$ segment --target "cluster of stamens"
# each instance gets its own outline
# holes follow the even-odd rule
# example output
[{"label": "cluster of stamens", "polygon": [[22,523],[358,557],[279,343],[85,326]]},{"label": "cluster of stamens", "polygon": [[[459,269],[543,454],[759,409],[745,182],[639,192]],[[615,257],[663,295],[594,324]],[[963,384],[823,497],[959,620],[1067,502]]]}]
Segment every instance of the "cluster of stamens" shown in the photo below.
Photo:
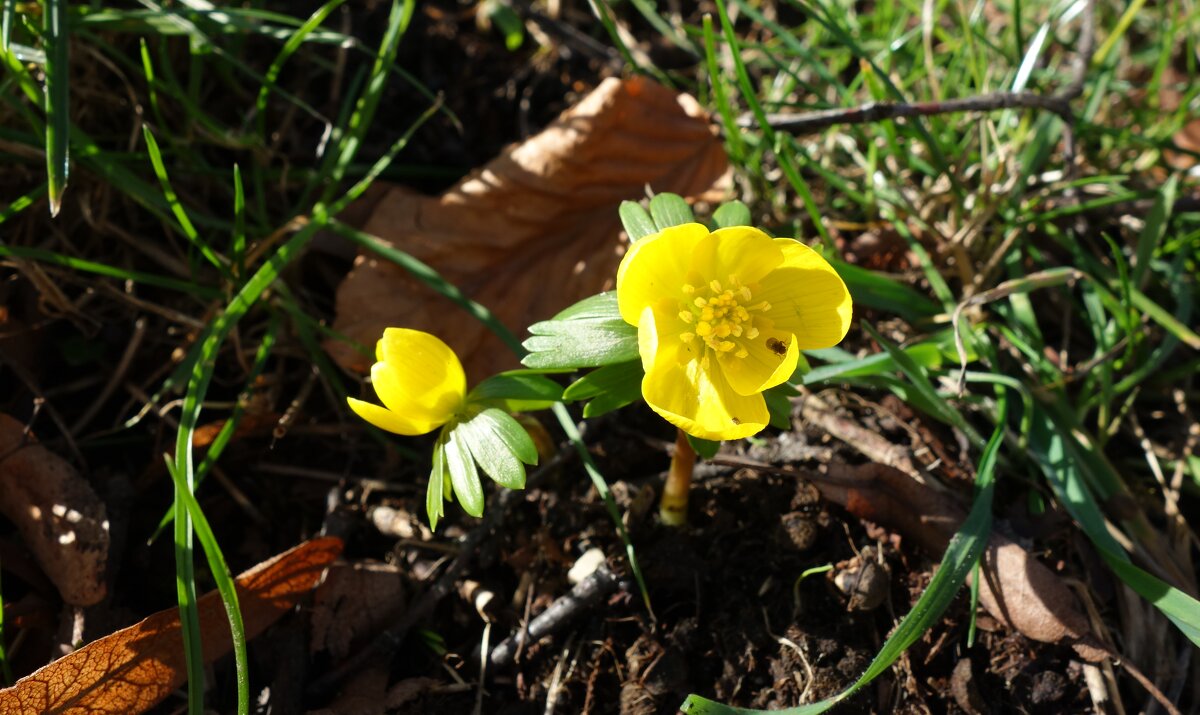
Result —
[{"label": "cluster of stamens", "polygon": [[771,306],[765,300],[751,306],[752,292],[734,276],[730,276],[726,286],[714,278],[707,286],[697,287],[686,283],[682,288],[685,298],[679,318],[695,330],[679,334],[681,339],[687,344],[699,337],[710,348],[718,353],[732,353],[734,357],[745,358],[748,354],[747,349],[731,338],[750,340],[757,338],[760,331],[754,326],[752,313],[769,311]]}]

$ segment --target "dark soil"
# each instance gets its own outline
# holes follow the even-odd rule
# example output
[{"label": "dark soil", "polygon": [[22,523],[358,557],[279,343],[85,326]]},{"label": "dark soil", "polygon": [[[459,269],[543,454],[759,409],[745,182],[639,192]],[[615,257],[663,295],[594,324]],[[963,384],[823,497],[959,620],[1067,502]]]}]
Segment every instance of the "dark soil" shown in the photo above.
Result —
[{"label": "dark soil", "polygon": [[[514,665],[488,668],[481,711],[495,713],[552,712],[645,714],[673,712],[690,692],[742,707],[778,709],[834,696],[855,681],[929,581],[933,562],[899,535],[848,516],[803,479],[701,464],[686,529],[659,526],[653,500],[669,460],[670,428],[644,408],[631,407],[592,424],[585,438],[624,515],[647,584],[652,613],[645,606],[610,517],[577,458],[544,416],[561,456],[514,499],[490,501],[495,527],[476,550],[462,550],[457,539],[480,527],[452,506],[435,536],[423,526],[428,444],[417,439],[380,445],[344,416],[340,398],[314,377],[298,336],[287,334],[256,399],[262,426],[238,435],[200,499],[235,572],[316,534],[329,520],[332,500],[350,561],[393,565],[406,607],[415,607],[454,559],[466,560],[459,579],[491,592],[489,643],[507,638],[569,591],[568,571],[588,549],[601,549],[622,586],[549,636],[520,649]],[[461,118],[436,117],[401,160],[404,167],[425,167],[402,179],[420,190],[437,191],[513,142],[531,135],[612,71],[611,61],[565,41],[556,56],[507,51],[498,33],[479,32],[467,5],[422,2],[399,61]],[[484,621],[464,588],[439,599],[403,640],[329,682],[321,682],[403,617],[394,612],[347,635],[345,653],[314,646],[311,628],[315,607],[307,604],[251,644],[251,681],[263,712],[385,712],[347,701],[349,694],[378,705],[390,691],[389,713],[468,713],[475,707]],[[1093,711],[1081,668],[1069,648],[1033,643],[980,615],[978,640],[968,647],[969,605],[964,594],[896,667],[838,708],[840,712],[1080,713]],[[82,466],[108,504],[115,540],[111,598],[86,613],[87,640],[175,604],[173,557],[169,537],[146,544],[172,499],[161,455],[172,448],[174,419],[149,415],[127,430],[118,426],[142,407],[123,392],[107,399],[79,442]],[[0,410],[31,420],[33,397],[44,396],[69,424],[91,406],[131,338],[135,316],[123,302],[99,300],[79,320],[47,315],[35,286],[7,277],[7,305],[31,330],[5,346],[5,362],[26,370],[28,382],[3,369]],[[47,662],[60,625],[69,620],[8,525],[2,527],[6,637],[18,677]],[[759,459],[815,470],[828,460],[861,461],[862,457],[814,426],[740,446]],[[323,253],[309,256],[290,279],[319,305],[331,297],[346,261]],[[132,372],[139,386],[166,373],[181,336],[156,331],[154,321]],[[400,131],[427,105],[412,88],[397,82],[376,121]],[[232,712],[235,700],[232,660],[226,658],[211,669],[209,704],[219,712]],[[224,356],[210,398],[215,401],[235,399],[243,364]],[[911,437],[889,417],[868,414],[862,421],[907,449]],[[32,422],[46,443],[68,456],[72,450],[43,412]],[[582,4],[567,3],[565,22],[603,38]],[[352,16],[367,41],[386,9],[381,6]],[[1038,522],[1038,544],[1064,540],[1051,515]],[[950,449],[941,471],[953,483],[969,471]],[[399,526],[381,532],[371,517],[390,507]],[[649,41],[644,49],[679,67],[688,62]],[[281,147],[304,145],[313,127],[299,126]],[[372,611],[384,597],[365,593],[357,609]],[[247,337],[260,334],[266,317],[256,316],[244,328]],[[180,712],[182,700],[173,697],[155,712]],[[381,132],[375,154],[396,138]],[[800,578],[806,570],[827,565],[833,569]],[[303,78],[283,77],[298,92]],[[86,230],[78,217],[67,232]]]}]

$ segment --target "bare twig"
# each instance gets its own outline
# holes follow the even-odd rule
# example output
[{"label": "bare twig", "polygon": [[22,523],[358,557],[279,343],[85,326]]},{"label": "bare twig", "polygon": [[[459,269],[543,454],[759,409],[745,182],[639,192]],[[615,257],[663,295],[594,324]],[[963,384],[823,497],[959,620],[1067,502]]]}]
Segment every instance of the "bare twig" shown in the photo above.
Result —
[{"label": "bare twig", "polygon": [[[766,121],[771,128],[797,135],[811,134],[837,124],[864,124],[883,120],[966,112],[987,112],[1006,109],[1039,109],[1055,113],[1069,125],[1075,120],[1069,103],[1081,95],[1094,48],[1094,0],[1089,0],[1082,14],[1078,51],[1073,63],[1070,81],[1054,94],[1046,95],[1033,92],[999,92],[942,101],[913,103],[901,102],[871,102],[857,107],[829,109],[797,114],[767,114]],[[757,121],[753,114],[745,114],[738,118],[738,125],[745,128],[756,127]]]},{"label": "bare twig", "polygon": [[529,622],[527,630],[523,629],[513,636],[504,640],[491,651],[489,661],[496,666],[504,666],[511,662],[517,649],[527,639],[535,641],[556,631],[595,606],[605,598],[617,591],[620,586],[620,581],[610,570],[602,566],[581,581],[568,593],[559,598],[544,611]]}]

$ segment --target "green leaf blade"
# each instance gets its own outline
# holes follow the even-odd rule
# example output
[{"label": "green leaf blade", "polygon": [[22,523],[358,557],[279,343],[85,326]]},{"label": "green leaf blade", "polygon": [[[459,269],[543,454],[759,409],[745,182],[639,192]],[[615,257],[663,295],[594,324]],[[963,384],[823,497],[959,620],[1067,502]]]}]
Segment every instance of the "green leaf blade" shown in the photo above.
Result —
[{"label": "green leaf blade", "polygon": [[482,517],[485,499],[475,460],[472,455],[469,445],[470,439],[461,422],[449,433],[445,451],[446,462],[453,491],[464,511],[473,517]]},{"label": "green leaf blade", "polygon": [[657,227],[647,210],[638,203],[631,201],[621,201],[618,212],[623,226],[631,241],[635,241],[657,232]]},{"label": "green leaf blade", "polygon": [[712,214],[712,219],[717,229],[738,226],[751,226],[752,216],[747,205],[740,201],[735,200],[723,204]]},{"label": "green leaf blade", "polygon": [[671,193],[660,193],[651,199],[649,203],[649,211],[658,231],[675,226],[694,222],[695,218],[691,208],[681,196]]},{"label": "green leaf blade", "polygon": [[511,416],[495,408],[488,408],[457,428],[463,435],[478,466],[497,483],[509,489],[524,489],[526,479],[525,463],[534,464],[537,460],[536,448],[528,434]]}]

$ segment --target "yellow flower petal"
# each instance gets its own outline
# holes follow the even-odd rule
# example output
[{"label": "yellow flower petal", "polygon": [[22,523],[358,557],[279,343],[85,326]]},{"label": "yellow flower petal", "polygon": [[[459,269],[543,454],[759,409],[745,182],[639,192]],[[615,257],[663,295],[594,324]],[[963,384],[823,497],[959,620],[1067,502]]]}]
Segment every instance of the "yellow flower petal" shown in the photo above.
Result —
[{"label": "yellow flower petal", "polygon": [[398,328],[388,328],[376,349],[384,358],[372,367],[372,380],[377,393],[385,406],[392,411],[411,416],[416,421],[446,423],[462,405],[466,391],[466,378],[461,364],[453,350],[435,336],[420,331]]},{"label": "yellow flower petal", "polygon": [[347,401],[351,409],[360,417],[369,423],[383,430],[407,436],[413,436],[427,433],[437,428],[441,423],[415,418],[411,415],[403,415],[374,404],[348,397]]},{"label": "yellow flower petal", "polygon": [[643,397],[651,408],[669,422],[695,437],[712,440],[740,439],[761,431],[769,422],[769,414],[761,394],[739,395],[730,385],[714,359],[688,355],[685,344],[679,341],[642,337],[657,334],[652,309],[643,312],[639,327],[639,340],[646,374],[642,383]]},{"label": "yellow flower petal", "polygon": [[775,330],[761,332],[754,340],[743,340],[738,344],[747,351],[741,358],[731,354],[722,354],[719,361],[725,377],[734,391],[742,395],[751,395],[781,384],[787,380],[795,370],[799,357],[799,349],[792,335]]},{"label": "yellow flower petal", "polygon": [[766,315],[778,331],[794,334],[796,347],[801,350],[819,349],[837,345],[848,331],[852,312],[852,303],[850,294],[841,278],[828,262],[815,251],[792,239],[781,238],[774,241],[783,250],[784,260],[782,265],[763,278],[754,294],[755,300],[766,300],[772,306]]},{"label": "yellow flower petal", "polygon": [[732,285],[727,285],[730,276],[734,276],[743,284],[755,283],[785,261],[780,245],[759,229],[743,226],[720,229],[712,233],[697,245],[693,268],[698,274],[707,278],[706,283],[715,280],[720,287],[733,289]]},{"label": "yellow flower petal", "polygon": [[636,325],[644,309],[665,299],[676,300],[680,298],[691,268],[696,244],[709,235],[707,228],[700,224],[692,223],[668,228],[657,234],[645,237],[633,243],[623,258],[618,270],[617,279],[618,305],[622,318],[628,323]]}]

